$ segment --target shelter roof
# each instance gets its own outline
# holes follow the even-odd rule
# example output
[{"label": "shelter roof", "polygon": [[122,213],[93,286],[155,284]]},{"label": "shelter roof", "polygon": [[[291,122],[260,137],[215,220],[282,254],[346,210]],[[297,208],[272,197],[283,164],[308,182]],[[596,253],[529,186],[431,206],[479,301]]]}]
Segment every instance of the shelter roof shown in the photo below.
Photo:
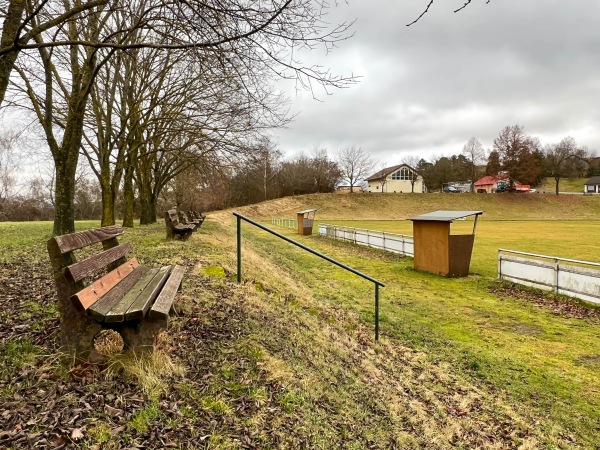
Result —
[{"label": "shelter roof", "polygon": [[484,211],[461,211],[441,210],[440,210],[410,218],[407,220],[418,221],[432,221],[451,222],[454,220],[460,219],[475,215],[476,216],[482,215]]},{"label": "shelter roof", "polygon": [[397,165],[385,168],[381,170],[369,177],[364,180],[367,181],[372,181],[381,179],[386,177],[397,170],[403,167],[406,167],[412,171],[418,174],[420,173],[408,165],[406,164],[399,164],[401,165]]},{"label": "shelter roof", "polygon": [[593,176],[595,177],[591,177],[588,181],[586,181],[585,185],[600,185],[600,176]]},{"label": "shelter roof", "polygon": [[298,211],[297,214],[305,214],[313,212],[315,212],[318,210],[316,209],[306,209],[308,210]]}]

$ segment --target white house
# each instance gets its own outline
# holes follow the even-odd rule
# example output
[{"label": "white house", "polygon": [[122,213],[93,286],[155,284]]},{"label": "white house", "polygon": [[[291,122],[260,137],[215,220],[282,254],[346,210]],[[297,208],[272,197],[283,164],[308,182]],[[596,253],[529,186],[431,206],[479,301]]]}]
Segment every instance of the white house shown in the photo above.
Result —
[{"label": "white house", "polygon": [[367,191],[372,192],[401,193],[422,193],[427,191],[423,181],[423,177],[413,168],[405,164],[401,164],[383,169],[366,179],[368,184]]}]

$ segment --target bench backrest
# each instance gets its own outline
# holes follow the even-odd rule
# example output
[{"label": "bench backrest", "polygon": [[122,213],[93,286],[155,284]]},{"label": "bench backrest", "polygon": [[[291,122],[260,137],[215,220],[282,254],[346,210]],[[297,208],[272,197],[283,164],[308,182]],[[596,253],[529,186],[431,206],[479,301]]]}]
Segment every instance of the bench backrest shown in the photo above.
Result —
[{"label": "bench backrest", "polygon": [[172,210],[168,210],[165,214],[165,220],[169,221],[173,226],[177,226],[179,224],[179,220],[176,209],[170,209]]},{"label": "bench backrest", "polygon": [[[120,224],[51,238],[47,244],[48,251],[53,269],[59,297],[70,298],[77,310],[84,310],[90,307],[98,299],[133,271],[139,265],[135,257],[127,261],[126,254],[132,250],[130,243],[122,244],[118,243],[117,237],[123,234],[123,230]],[[102,250],[77,262],[75,251],[95,244],[102,244]]]},{"label": "bench backrest", "polygon": [[200,213],[196,211],[188,211],[188,216],[198,220],[204,221],[204,216]]},{"label": "bench backrest", "polygon": [[192,216],[187,214],[183,211],[179,211],[179,216],[183,224],[190,224],[194,223],[195,218]]}]

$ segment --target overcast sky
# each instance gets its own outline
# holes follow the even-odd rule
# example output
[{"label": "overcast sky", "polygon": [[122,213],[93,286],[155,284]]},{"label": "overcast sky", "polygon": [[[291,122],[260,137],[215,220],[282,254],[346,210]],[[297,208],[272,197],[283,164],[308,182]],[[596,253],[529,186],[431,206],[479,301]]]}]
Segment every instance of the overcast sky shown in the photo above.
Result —
[{"label": "overcast sky", "polygon": [[540,138],[543,145],[571,135],[580,144],[600,152],[600,0],[490,0],[474,0],[470,6],[455,14],[453,10],[463,5],[465,0],[437,0],[429,11],[417,24],[407,27],[427,5],[428,0],[349,0],[349,4],[341,3],[331,15],[332,22],[356,18],[355,36],[326,57],[316,52],[305,59],[316,60],[343,74],[353,73],[362,76],[361,83],[344,90],[336,90],[330,97],[320,92],[316,102],[310,94],[290,92],[291,110],[300,114],[288,129],[275,132],[280,148],[285,154],[308,153],[315,147],[325,147],[331,155],[341,148],[356,144],[372,155],[381,163],[396,165],[407,155],[418,155],[428,159],[436,156],[457,154],[470,137],[477,137],[487,150],[503,127],[516,124],[524,126],[527,133]]}]

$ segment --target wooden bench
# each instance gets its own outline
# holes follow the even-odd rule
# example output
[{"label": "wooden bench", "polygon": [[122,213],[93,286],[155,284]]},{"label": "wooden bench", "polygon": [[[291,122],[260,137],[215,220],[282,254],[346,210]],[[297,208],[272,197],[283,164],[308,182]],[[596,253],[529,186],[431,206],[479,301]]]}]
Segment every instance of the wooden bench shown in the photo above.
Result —
[{"label": "wooden bench", "polygon": [[172,239],[176,236],[179,236],[183,241],[187,240],[192,233],[197,227],[194,225],[188,224],[184,224],[180,223],[177,212],[174,208],[165,212],[165,221],[167,237],[168,239]]},{"label": "wooden bench", "polygon": [[[93,349],[93,337],[103,329],[113,329],[121,334],[126,345],[133,349],[152,346],[157,333],[167,328],[169,315],[176,293],[180,288],[185,269],[178,265],[158,268],[148,268],[140,265],[136,258],[127,259],[126,255],[133,249],[129,243],[119,244],[117,237],[123,234],[122,226],[110,226],[51,238],[48,242],[47,247],[54,274],[58,296],[63,342],[70,352],[85,356]],[[85,254],[83,259],[77,260],[75,250]],[[91,248],[95,243],[100,249]]]},{"label": "wooden bench", "polygon": [[195,226],[194,231],[196,231],[201,226],[203,221],[201,221],[187,214],[183,211],[179,211],[179,217],[182,224],[191,225]]},{"label": "wooden bench", "polygon": [[199,221],[200,225],[203,223],[206,218],[206,216],[200,212],[196,211],[188,211],[188,216],[194,219]]}]

